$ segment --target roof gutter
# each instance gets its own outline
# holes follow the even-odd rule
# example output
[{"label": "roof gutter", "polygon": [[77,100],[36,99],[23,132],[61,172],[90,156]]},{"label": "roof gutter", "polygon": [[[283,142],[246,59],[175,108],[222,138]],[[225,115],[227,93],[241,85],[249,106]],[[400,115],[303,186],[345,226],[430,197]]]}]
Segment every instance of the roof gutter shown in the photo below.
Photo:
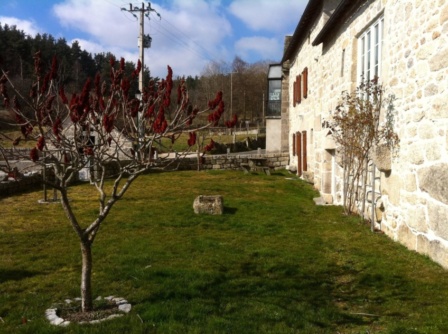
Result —
[{"label": "roof gutter", "polygon": [[319,33],[316,37],[312,43],[312,46],[316,46],[324,42],[329,35],[335,31],[335,26],[339,23],[343,21],[352,14],[354,10],[360,6],[359,5],[369,0],[342,0],[341,2],[335,10]]},{"label": "roof gutter", "polygon": [[284,53],[281,63],[285,62],[293,56],[296,51],[308,36],[307,32],[309,28],[309,26],[313,21],[313,19],[318,11],[318,10],[322,8],[322,0],[309,0],[309,1],[296,28],[291,40]]}]

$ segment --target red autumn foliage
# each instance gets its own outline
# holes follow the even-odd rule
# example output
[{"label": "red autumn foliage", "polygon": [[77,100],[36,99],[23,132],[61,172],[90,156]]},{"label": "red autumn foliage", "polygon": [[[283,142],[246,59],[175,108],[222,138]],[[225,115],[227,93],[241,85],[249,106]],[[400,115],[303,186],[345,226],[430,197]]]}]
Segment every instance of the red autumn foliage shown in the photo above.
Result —
[{"label": "red autumn foliage", "polygon": [[165,118],[164,112],[163,105],[161,105],[156,119],[154,122],[153,127],[154,132],[159,134],[164,133],[166,129],[168,124]]},{"label": "red autumn foliage", "polygon": [[195,132],[190,132],[189,135],[188,144],[190,147],[196,144],[196,141],[197,137]]},{"label": "red autumn foliage", "polygon": [[209,101],[208,105],[211,110],[215,109],[219,104],[222,100],[223,93],[221,92],[223,91],[219,91],[216,96],[214,100]]},{"label": "red autumn foliage", "polygon": [[65,94],[64,88],[62,85],[59,90],[59,96],[63,104],[68,104],[68,100]]},{"label": "red autumn foliage", "polygon": [[114,115],[110,115],[104,114],[103,117],[102,123],[104,128],[107,133],[111,133],[113,129],[114,125],[115,118]]},{"label": "red autumn foliage", "polygon": [[30,155],[30,159],[34,162],[36,162],[38,160],[39,156],[38,157],[38,152],[37,148],[33,148],[32,150],[31,148]]},{"label": "red autumn foliage", "polygon": [[79,122],[83,114],[82,105],[79,100],[79,96],[75,93],[74,92],[70,101],[70,117],[72,122],[76,124],[77,123]]},{"label": "red autumn foliage", "polygon": [[50,79],[50,73],[47,73],[44,78],[43,82],[41,86],[40,93],[43,94],[48,90],[48,87]]},{"label": "red autumn foliage", "polygon": [[53,56],[52,61],[51,70],[49,74],[49,80],[53,80],[58,78],[57,69],[58,71],[58,61],[56,57],[57,56]]},{"label": "red autumn foliage", "polygon": [[92,147],[84,147],[83,151],[86,156],[93,156],[94,152]]},{"label": "red autumn foliage", "polygon": [[99,105],[102,112],[106,109],[106,107],[104,99],[101,97],[99,99]]},{"label": "red autumn foliage", "polygon": [[40,136],[37,142],[36,147],[39,151],[43,151],[45,144],[45,138],[42,136]]},{"label": "red autumn foliage", "polygon": [[47,99],[45,104],[45,108],[48,110],[51,110],[52,106],[53,103],[56,97],[56,95],[50,95]]},{"label": "red autumn foliage", "polygon": [[129,110],[130,116],[134,118],[137,117],[140,105],[140,101],[137,99],[133,99],[129,104]]},{"label": "red autumn foliage", "polygon": [[173,72],[170,66],[167,66],[168,73],[164,82],[165,88],[165,92],[163,100],[163,103],[165,107],[169,107],[170,106],[171,98],[171,93],[173,85],[173,83],[172,76]]},{"label": "red autumn foliage", "polygon": [[131,78],[134,78],[138,76],[142,68],[140,58],[137,63],[137,66],[135,70],[133,71],[131,76],[133,77]]},{"label": "red autumn foliage", "polygon": [[22,126],[21,127],[21,131],[22,133],[25,137],[26,138],[31,134],[33,130],[33,126],[29,123],[26,124]]},{"label": "red autumn foliage", "polygon": [[121,82],[121,87],[123,91],[126,98],[128,98],[129,94],[129,90],[131,85],[130,86],[130,82],[127,78],[123,78]]},{"label": "red autumn foliage", "polygon": [[20,142],[22,138],[21,137],[17,137],[13,142],[13,146],[17,146]]},{"label": "red autumn foliage", "polygon": [[238,118],[236,114],[235,113],[230,121],[226,121],[225,124],[227,128],[232,128],[237,124]]},{"label": "red autumn foliage", "polygon": [[187,115],[188,113],[189,117],[186,124],[188,126],[192,125],[192,123],[194,119],[197,115],[199,112],[199,108],[195,107],[194,109],[191,105],[187,108]]},{"label": "red autumn foliage", "polygon": [[90,92],[92,83],[90,78],[88,78],[85,83],[81,94],[80,97],[80,102],[82,105],[82,107],[86,113],[89,111],[90,107],[89,100],[90,96]]},{"label": "red autumn foliage", "polygon": [[156,105],[154,104],[150,104],[152,105],[149,105],[145,114],[144,113],[144,117],[148,119],[154,116],[155,109]]},{"label": "red autumn foliage", "polygon": [[212,150],[215,146],[215,141],[214,143],[213,139],[210,139],[210,143],[204,147],[204,151],[208,151],[207,152]]},{"label": "red autumn foliage", "polygon": [[208,116],[208,121],[214,125],[215,126],[217,126],[219,121],[221,117],[224,112],[224,102],[221,100],[218,105],[218,109],[216,110]]}]

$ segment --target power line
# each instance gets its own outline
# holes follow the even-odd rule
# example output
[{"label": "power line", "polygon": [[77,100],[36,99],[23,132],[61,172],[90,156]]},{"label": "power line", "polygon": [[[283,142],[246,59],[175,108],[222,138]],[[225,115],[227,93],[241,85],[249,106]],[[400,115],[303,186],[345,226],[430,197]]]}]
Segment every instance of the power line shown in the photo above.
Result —
[{"label": "power line", "polygon": [[[153,12],[161,19],[155,21],[156,25],[150,23],[150,27],[157,32],[190,52],[195,54],[202,59],[212,62],[218,62],[211,52],[191,38],[173,24],[161,16],[155,9],[151,7],[149,0],[147,5],[145,8],[145,3],[141,2],[141,8],[129,3],[129,8],[121,7],[121,10],[130,13],[136,20],[140,20],[139,51],[140,60],[143,68],[144,59],[142,43],[148,46],[144,47],[149,49],[152,39],[150,35],[144,35],[144,15],[150,20],[150,13]],[[139,78],[139,90],[142,91],[143,83],[143,77]],[[142,76],[142,70],[139,75]],[[140,14],[140,18],[136,14]]]},{"label": "power line", "polygon": [[[192,39],[181,30],[179,29],[165,18],[164,19],[160,21],[160,26],[163,29],[176,38],[182,40],[176,36],[181,35],[186,39],[192,42],[197,48],[197,49],[193,51],[197,53],[200,52],[202,58],[204,58],[213,61],[215,57],[211,55],[213,54],[203,46],[198,43],[194,40]],[[174,28],[176,30],[176,34],[171,31],[170,31],[165,27],[161,24],[162,22],[166,22],[169,26],[170,28]],[[193,49],[189,43],[183,42],[187,45],[189,49],[193,50]]]},{"label": "power line", "polygon": [[175,43],[183,47],[193,53],[204,59],[211,60],[213,59],[207,55],[205,55],[198,50],[194,48],[184,40],[179,38],[172,32],[168,30],[164,29],[163,30],[165,31],[163,31],[157,27],[152,26],[154,27],[152,28],[157,31],[157,32],[171,40]]}]

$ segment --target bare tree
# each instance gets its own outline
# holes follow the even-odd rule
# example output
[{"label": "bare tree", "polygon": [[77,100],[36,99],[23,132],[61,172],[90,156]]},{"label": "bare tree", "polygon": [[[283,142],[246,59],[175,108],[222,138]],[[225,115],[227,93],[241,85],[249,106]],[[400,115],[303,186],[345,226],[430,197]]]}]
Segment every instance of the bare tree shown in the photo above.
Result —
[{"label": "bare tree", "polygon": [[[190,104],[186,87],[182,79],[177,89],[177,101],[171,101],[171,92],[173,88],[172,71],[169,65],[166,79],[150,83],[139,98],[128,96],[131,82],[137,79],[141,68],[140,61],[131,76],[125,76],[125,61],[116,62],[112,57],[110,61],[111,68],[108,85],[98,74],[93,81],[87,80],[81,93],[75,93],[68,99],[58,78],[58,61],[54,57],[51,67],[45,74],[43,71],[39,52],[34,57],[35,79],[28,98],[19,93],[5,71],[0,79],[0,93],[3,97],[5,106],[10,110],[21,130],[22,135],[17,138],[3,138],[11,140],[16,144],[22,140],[34,140],[36,144],[27,155],[20,154],[18,150],[13,150],[15,160],[29,160],[42,167],[51,163],[55,181],[44,180],[59,191],[63,209],[80,242],[82,258],[81,289],[82,312],[91,311],[93,307],[91,278],[92,268],[92,245],[102,225],[115,203],[121,199],[134,181],[143,173],[155,168],[166,168],[180,160],[170,159],[168,154],[156,156],[155,145],[167,137],[173,143],[184,132],[190,133],[188,144],[193,147],[196,141],[196,132],[218,122],[224,110],[221,92],[202,110]],[[69,186],[83,170],[87,170],[90,182],[98,192],[99,209],[94,221],[86,222],[74,213],[68,194]],[[165,112],[173,104],[177,105],[169,118]],[[106,178],[111,173],[113,177],[112,186],[107,186]],[[201,118],[201,126],[192,125],[197,118]],[[15,94],[11,98],[8,90],[12,90]],[[200,117],[207,112],[208,117]]]},{"label": "bare tree", "polygon": [[349,214],[355,212],[357,202],[362,203],[361,215],[363,214],[366,198],[366,182],[368,166],[371,160],[371,154],[373,149],[380,144],[392,150],[398,147],[399,143],[398,135],[393,131],[394,123],[393,117],[395,96],[391,95],[386,96],[383,87],[376,78],[372,81],[362,82],[352,94],[346,91],[342,92],[341,102],[335,110],[331,124],[333,138],[338,145],[344,171],[344,179],[343,196],[345,212]]}]

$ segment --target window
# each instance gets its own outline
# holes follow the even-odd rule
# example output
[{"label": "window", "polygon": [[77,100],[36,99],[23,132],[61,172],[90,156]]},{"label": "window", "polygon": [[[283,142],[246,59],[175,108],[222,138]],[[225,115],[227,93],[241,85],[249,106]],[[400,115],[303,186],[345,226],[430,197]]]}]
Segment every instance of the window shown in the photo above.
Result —
[{"label": "window", "polygon": [[300,75],[297,75],[295,80],[293,84],[293,105],[294,107],[302,102],[302,98],[305,99],[307,98],[308,90],[308,69],[309,68],[305,67]]},{"label": "window", "polygon": [[269,64],[268,81],[268,91],[267,108],[266,117],[281,117],[281,104],[282,94],[281,95],[282,88],[282,68],[281,64]]},{"label": "window", "polygon": [[382,39],[384,18],[381,17],[368,27],[364,33],[358,38],[358,81],[369,81],[381,75],[381,65],[382,43]]},{"label": "window", "polygon": [[268,100],[267,111],[266,116],[270,116],[275,117],[281,116],[281,83],[282,85],[281,79],[273,79],[269,78],[268,81]]}]

